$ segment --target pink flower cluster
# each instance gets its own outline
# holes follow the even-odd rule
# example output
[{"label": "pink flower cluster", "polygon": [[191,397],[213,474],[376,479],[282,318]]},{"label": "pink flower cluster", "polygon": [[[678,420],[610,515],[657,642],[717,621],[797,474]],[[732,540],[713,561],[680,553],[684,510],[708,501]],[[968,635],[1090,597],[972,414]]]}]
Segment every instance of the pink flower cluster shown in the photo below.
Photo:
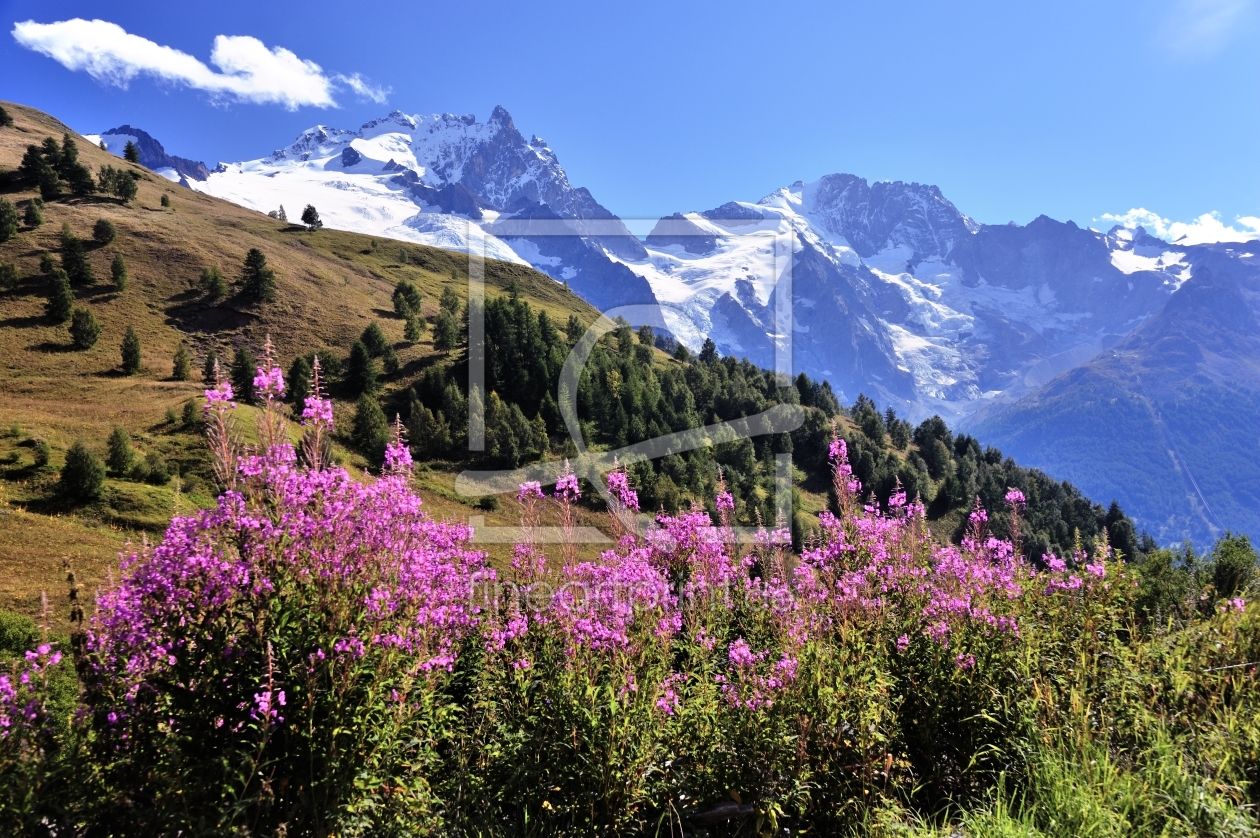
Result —
[{"label": "pink flower cluster", "polygon": [[331,401],[314,396],[310,396],[305,399],[301,422],[305,425],[318,425],[330,430],[333,425],[333,410]]},{"label": "pink flower cluster", "polygon": [[627,474],[623,471],[612,471],[607,476],[607,486],[609,491],[623,508],[638,511],[640,507],[636,491],[630,487]]},{"label": "pink flower cluster", "polygon": [[269,368],[259,368],[256,372],[253,382],[254,392],[260,397],[266,399],[282,399],[286,390],[282,372],[278,366]]}]

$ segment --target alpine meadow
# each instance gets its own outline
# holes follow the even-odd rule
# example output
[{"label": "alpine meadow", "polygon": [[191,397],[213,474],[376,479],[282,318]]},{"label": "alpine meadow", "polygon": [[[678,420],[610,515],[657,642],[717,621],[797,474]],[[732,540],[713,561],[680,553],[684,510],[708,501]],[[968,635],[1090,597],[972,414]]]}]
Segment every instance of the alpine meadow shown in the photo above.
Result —
[{"label": "alpine meadow", "polygon": [[[137,115],[107,130],[41,104],[50,94],[0,104],[0,833],[43,838],[157,836],[577,836],[1013,838],[1260,836],[1260,494],[1255,487],[1260,384],[1260,218],[1203,216],[1191,226],[1136,209],[1102,230],[1040,216],[1026,225],[978,223],[931,185],[829,174],[706,210],[624,221],[569,178],[547,141],[523,134],[501,105],[488,117],[393,112],[352,129],[315,125],[264,157],[209,166]],[[311,39],[294,52],[244,35],[217,35],[210,65],[103,20],[13,23],[11,53],[103,91],[97,114],[160,98],[185,119],[234,124],[231,149],[273,142],[263,131],[317,107],[347,119],[398,94],[358,73],[322,69]],[[438,73],[451,59],[431,36],[409,42],[406,72]],[[695,88],[689,107],[731,108],[722,91]],[[1251,10],[1213,16],[1244,28]],[[455,19],[431,9],[434,32]]]}]

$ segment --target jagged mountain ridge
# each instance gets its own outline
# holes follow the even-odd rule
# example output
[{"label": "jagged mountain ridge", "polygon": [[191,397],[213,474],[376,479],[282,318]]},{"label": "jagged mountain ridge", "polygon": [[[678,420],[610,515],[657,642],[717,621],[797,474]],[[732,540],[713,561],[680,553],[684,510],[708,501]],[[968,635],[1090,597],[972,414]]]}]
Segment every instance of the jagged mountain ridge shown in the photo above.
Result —
[{"label": "jagged mountain ridge", "polygon": [[106,150],[118,157],[122,157],[127,143],[133,142],[139,151],[139,163],[171,180],[187,186],[189,180],[205,181],[211,173],[205,163],[168,154],[162,144],[145,131],[126,124],[106,131],[99,135],[87,135],[96,144],[104,144]]}]

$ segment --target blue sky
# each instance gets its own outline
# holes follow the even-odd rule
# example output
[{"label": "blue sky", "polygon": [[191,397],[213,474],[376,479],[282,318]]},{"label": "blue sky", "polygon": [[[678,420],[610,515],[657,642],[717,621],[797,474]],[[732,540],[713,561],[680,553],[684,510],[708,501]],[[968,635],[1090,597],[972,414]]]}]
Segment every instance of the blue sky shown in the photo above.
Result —
[{"label": "blue sky", "polygon": [[[1094,2],[694,3],[301,3],[127,4],[19,0],[1,3],[0,98],[40,107],[87,133],[131,122],[158,137],[171,153],[214,162],[262,157],[314,123],[351,127],[389,111],[473,113],[484,120],[496,103],[509,109],[522,133],[545,136],[575,182],[619,215],[647,217],[708,208],[732,199],[755,200],[781,185],[842,170],[866,177],[936,183],[959,208],[984,223],[1027,222],[1040,214],[1103,227],[1095,218],[1140,207],[1179,222],[1217,211],[1225,223],[1260,215],[1259,0],[1155,0],[1145,3]],[[200,60],[180,71],[192,86],[139,73],[122,88],[20,45],[12,33],[18,22],[52,23],[77,18],[107,20],[131,34]],[[227,80],[211,60],[217,35],[259,39],[224,41],[218,57],[239,70]],[[127,47],[109,72],[116,80],[143,51]],[[58,30],[56,49],[72,54],[74,33]]]}]

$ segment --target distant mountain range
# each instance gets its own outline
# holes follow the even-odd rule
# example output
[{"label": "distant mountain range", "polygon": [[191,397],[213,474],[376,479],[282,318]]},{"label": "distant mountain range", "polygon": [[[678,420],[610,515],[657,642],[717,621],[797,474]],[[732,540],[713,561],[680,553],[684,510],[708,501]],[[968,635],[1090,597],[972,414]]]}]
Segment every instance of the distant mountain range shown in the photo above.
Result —
[{"label": "distant mountain range", "polygon": [[711,337],[720,350],[771,368],[790,346],[793,369],[828,379],[843,401],[864,393],[916,420],[937,413],[1102,500],[1114,497],[1160,540],[1207,539],[1228,526],[1260,535],[1260,431],[1260,376],[1260,335],[1250,295],[1260,287],[1260,244],[1180,246],[1151,237],[1141,228],[1097,231],[1042,216],[1025,225],[981,225],[960,212],[934,185],[868,181],[846,173],[783,187],[758,201],[732,201],[710,210],[663,217],[642,242],[584,188],[572,186],[552,149],[537,135],[527,141],[501,106],[482,124],[471,116],[390,114],[352,131],[317,125],[268,156],[213,168],[167,155],[149,135],[126,125],[101,135],[114,153],[118,137],[135,137],[144,163],[195,189],[265,212],[285,205],[291,218],[312,202],[328,226],[463,251],[473,239],[490,257],[533,265],[602,309],[640,305],[635,318],[665,329],[694,350]]}]

